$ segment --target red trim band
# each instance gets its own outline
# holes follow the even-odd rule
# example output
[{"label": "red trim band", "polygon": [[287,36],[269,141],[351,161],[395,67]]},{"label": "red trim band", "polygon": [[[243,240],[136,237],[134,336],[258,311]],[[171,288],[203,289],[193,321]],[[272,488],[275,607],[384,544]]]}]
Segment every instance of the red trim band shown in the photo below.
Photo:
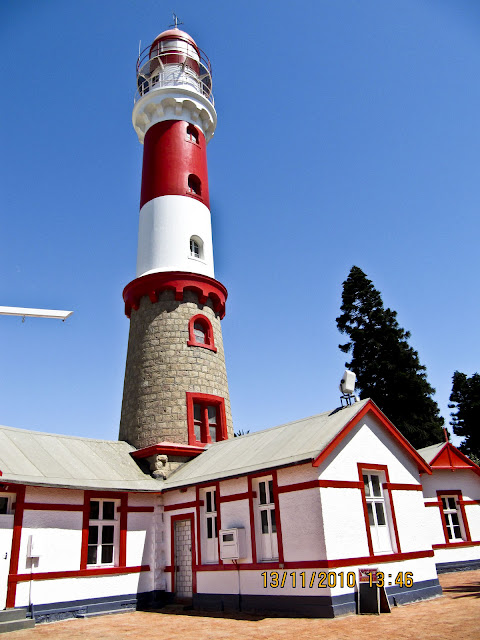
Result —
[{"label": "red trim band", "polygon": [[84,508],[83,504],[64,504],[42,503],[24,503],[24,510],[47,511],[63,511],[78,512],[82,512]]},{"label": "red trim band", "polygon": [[432,546],[433,549],[445,549],[450,548],[463,547],[480,546],[480,541],[474,541],[469,540],[465,541],[453,542],[448,543],[434,544]]},{"label": "red trim band", "polygon": [[186,508],[195,508],[200,505],[198,501],[197,500],[183,503],[179,503],[172,505],[168,505],[164,506],[164,512],[183,509]]},{"label": "red trim band", "polygon": [[45,572],[22,574],[11,576],[12,581],[16,583],[34,580],[49,580],[69,578],[126,574],[137,573],[151,570],[149,565],[143,565],[131,567],[121,566],[117,567],[95,568],[83,570],[64,571],[54,572]]},{"label": "red trim band", "polygon": [[25,486],[21,485],[12,489],[16,494],[15,512],[14,517],[12,540],[10,565],[7,583],[6,608],[12,608],[15,606],[16,592],[16,579],[18,572],[20,546],[23,521],[25,494]]},{"label": "red trim band", "polygon": [[250,495],[247,490],[247,492],[222,496],[217,496],[217,499],[219,503],[223,503],[242,500],[249,499]]},{"label": "red trim band", "polygon": [[422,491],[423,489],[421,485],[412,484],[392,483],[386,482],[382,484],[383,488],[388,490],[415,491]]},{"label": "red trim band", "polygon": [[172,290],[175,294],[175,300],[182,301],[185,291],[192,291],[198,295],[199,304],[205,305],[209,298],[212,302],[214,312],[219,314],[221,320],[225,315],[225,306],[228,293],[224,285],[212,278],[201,274],[182,272],[158,272],[138,277],[125,286],[123,293],[123,297],[125,304],[125,315],[130,318],[132,309],[138,310],[141,298],[145,296],[149,297],[152,303],[157,303],[160,293],[166,290]]},{"label": "red trim band", "polygon": [[[326,560],[298,561],[284,562],[277,561],[273,562],[260,562],[216,565],[197,565],[194,571],[234,571],[241,570],[245,571],[258,570],[271,570],[286,569],[290,570],[308,568],[333,568],[353,566],[361,564],[375,564],[391,562],[397,562],[409,560],[434,557],[434,550],[427,550],[425,551],[419,551],[395,554],[375,555],[353,558]],[[170,565],[165,567],[165,572],[172,572],[174,568]]]}]

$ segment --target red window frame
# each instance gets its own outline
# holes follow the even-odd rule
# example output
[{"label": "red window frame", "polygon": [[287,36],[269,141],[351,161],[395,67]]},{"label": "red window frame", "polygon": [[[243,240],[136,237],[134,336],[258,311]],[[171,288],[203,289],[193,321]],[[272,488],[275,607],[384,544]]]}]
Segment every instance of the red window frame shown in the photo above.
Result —
[{"label": "red window frame", "polygon": [[[437,497],[445,540],[445,545],[451,546],[455,546],[465,542],[467,543],[472,541],[463,501],[462,490],[451,490],[443,489],[441,490],[437,490]],[[455,496],[456,505],[459,507],[459,511],[462,522],[460,526],[462,531],[462,524],[465,535],[465,539],[461,541],[454,539],[450,539],[448,533],[447,525],[444,512],[442,500],[446,495],[450,497]]]},{"label": "red window frame", "polygon": [[[217,349],[214,343],[214,337],[213,328],[209,319],[204,314],[198,314],[190,318],[188,327],[189,337],[187,344],[189,346],[200,347],[208,349],[216,353]],[[202,324],[205,331],[205,343],[201,343],[197,342],[194,331],[194,326],[196,322]]]},{"label": "red window frame", "polygon": [[[186,392],[187,412],[188,438],[188,444],[196,446],[212,443],[212,441],[208,427],[208,406],[215,406],[217,411],[216,442],[228,439],[226,420],[225,405],[224,398],[208,394],[203,394]],[[194,404],[200,404],[203,412],[201,427],[201,440],[197,440],[195,435],[194,412]]]}]

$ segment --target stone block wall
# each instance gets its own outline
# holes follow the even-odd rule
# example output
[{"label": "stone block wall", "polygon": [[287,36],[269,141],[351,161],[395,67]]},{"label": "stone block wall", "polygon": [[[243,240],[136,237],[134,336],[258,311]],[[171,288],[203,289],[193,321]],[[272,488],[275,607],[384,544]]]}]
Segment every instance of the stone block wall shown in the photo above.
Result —
[{"label": "stone block wall", "polygon": [[[210,299],[203,305],[199,304],[197,294],[185,290],[183,301],[176,301],[172,291],[165,291],[160,294],[158,302],[152,304],[148,297],[142,297],[138,311],[132,310],[131,318],[119,437],[137,448],[141,448],[164,441],[188,444],[186,392],[209,394],[224,397],[228,437],[233,437],[233,429],[220,319],[213,309]],[[204,314],[212,324],[216,352],[202,347],[187,346],[189,318],[200,313]]]}]

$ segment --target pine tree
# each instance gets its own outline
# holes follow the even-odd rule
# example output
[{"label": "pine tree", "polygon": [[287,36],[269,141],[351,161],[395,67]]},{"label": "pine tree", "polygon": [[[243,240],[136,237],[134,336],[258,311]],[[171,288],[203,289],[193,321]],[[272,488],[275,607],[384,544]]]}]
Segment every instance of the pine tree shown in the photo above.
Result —
[{"label": "pine tree", "polygon": [[340,332],[347,334],[350,341],[338,347],[345,353],[351,353],[352,359],[345,365],[356,373],[358,386],[363,397],[371,398],[416,449],[443,441],[443,419],[439,414],[438,406],[431,396],[436,392],[427,381],[425,366],[420,364],[418,354],[408,343],[411,334],[398,325],[396,312],[384,307],[381,295],[359,267],[353,266],[343,286],[341,314],[337,319],[337,326]]},{"label": "pine tree", "polygon": [[450,396],[450,403],[449,408],[453,408],[457,410],[451,413],[452,419],[450,423],[456,435],[465,437],[459,448],[464,453],[476,461],[480,458],[480,376],[477,372],[469,378],[463,373],[455,370],[453,377],[452,392]]}]

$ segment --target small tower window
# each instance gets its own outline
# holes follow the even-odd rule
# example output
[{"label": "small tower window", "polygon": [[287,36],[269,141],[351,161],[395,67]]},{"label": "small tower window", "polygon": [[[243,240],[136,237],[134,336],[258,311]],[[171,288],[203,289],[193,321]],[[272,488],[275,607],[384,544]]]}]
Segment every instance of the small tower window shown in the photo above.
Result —
[{"label": "small tower window", "polygon": [[188,177],[188,193],[193,194],[191,195],[201,196],[201,182],[197,175],[191,174]]},{"label": "small tower window", "polygon": [[186,130],[187,136],[187,141],[197,144],[199,143],[199,134],[197,129],[192,125],[188,125]]},{"label": "small tower window", "polygon": [[203,323],[197,321],[195,322],[194,323],[194,335],[196,342],[200,344],[204,344],[206,343],[207,335]]},{"label": "small tower window", "polygon": [[203,259],[203,242],[200,237],[196,236],[192,236],[190,239],[190,257],[197,259]]},{"label": "small tower window", "polygon": [[200,248],[198,242],[192,238],[191,240],[190,238],[190,253],[191,257],[198,258],[200,258]]},{"label": "small tower window", "polygon": [[214,344],[213,328],[208,318],[202,314],[191,317],[189,324],[189,339],[187,343],[188,346],[202,347],[210,350],[216,352],[217,350]]}]

